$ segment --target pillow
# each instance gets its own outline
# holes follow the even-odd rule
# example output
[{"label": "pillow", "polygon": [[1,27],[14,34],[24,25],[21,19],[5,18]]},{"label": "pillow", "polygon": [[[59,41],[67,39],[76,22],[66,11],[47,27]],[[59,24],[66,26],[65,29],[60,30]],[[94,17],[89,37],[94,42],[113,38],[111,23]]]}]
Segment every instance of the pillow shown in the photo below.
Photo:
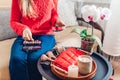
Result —
[{"label": "pillow", "polygon": [[78,23],[76,19],[75,12],[75,4],[74,6],[75,3],[69,0],[58,0],[58,12],[60,20],[62,20],[66,26],[77,25],[78,25]]},{"label": "pillow", "polygon": [[8,9],[0,9],[0,40],[3,40],[15,37],[17,36],[14,32],[10,26],[9,22],[10,10]]}]

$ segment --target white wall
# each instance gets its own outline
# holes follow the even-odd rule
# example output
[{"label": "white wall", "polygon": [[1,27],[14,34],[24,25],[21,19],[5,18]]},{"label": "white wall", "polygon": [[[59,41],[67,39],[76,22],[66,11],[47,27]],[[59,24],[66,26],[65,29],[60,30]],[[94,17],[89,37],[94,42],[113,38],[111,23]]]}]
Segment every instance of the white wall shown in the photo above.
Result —
[{"label": "white wall", "polygon": [[119,26],[120,28],[120,18],[119,20],[120,16],[120,0],[112,0],[110,8],[112,12],[112,15],[109,21],[108,22],[107,27],[112,27],[113,28],[114,27],[115,29],[115,26]]},{"label": "white wall", "polygon": [[7,8],[11,6],[11,1],[13,0],[0,0],[0,8]]},{"label": "white wall", "polygon": [[120,55],[120,0],[112,0],[110,8],[112,12],[112,15],[110,19],[107,24],[105,31],[105,35],[103,47],[103,51],[107,53],[108,54],[115,56],[116,56]]}]

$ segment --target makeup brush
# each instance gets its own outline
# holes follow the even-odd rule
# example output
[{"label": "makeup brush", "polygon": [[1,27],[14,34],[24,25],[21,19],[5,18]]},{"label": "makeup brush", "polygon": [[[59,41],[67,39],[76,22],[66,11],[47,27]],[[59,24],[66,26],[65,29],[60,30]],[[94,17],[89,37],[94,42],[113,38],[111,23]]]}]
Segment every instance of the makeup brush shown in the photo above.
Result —
[{"label": "makeup brush", "polygon": [[45,54],[48,55],[49,58],[54,59],[57,57],[52,53],[54,52],[51,51],[49,51]]},{"label": "makeup brush", "polygon": [[52,59],[47,56],[48,55],[43,54],[41,57],[41,61],[48,61],[46,60],[50,61],[54,61]]}]

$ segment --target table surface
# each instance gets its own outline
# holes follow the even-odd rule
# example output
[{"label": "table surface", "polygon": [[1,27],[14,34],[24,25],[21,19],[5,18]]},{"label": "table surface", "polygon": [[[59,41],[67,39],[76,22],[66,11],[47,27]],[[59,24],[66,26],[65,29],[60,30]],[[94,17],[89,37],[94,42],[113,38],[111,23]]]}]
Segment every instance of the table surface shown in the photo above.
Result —
[{"label": "table surface", "polygon": [[[112,72],[113,72],[112,66],[108,60],[104,58],[101,54],[94,52],[91,56],[93,59],[97,64],[97,70],[95,76],[90,80],[110,80],[108,79],[112,76]],[[57,77],[57,76],[53,74],[50,68],[49,63],[50,62],[46,62],[49,64],[41,64],[41,60],[39,58],[37,66],[40,73],[41,75],[42,73],[42,76],[46,78],[48,80],[61,80],[61,79]]]}]

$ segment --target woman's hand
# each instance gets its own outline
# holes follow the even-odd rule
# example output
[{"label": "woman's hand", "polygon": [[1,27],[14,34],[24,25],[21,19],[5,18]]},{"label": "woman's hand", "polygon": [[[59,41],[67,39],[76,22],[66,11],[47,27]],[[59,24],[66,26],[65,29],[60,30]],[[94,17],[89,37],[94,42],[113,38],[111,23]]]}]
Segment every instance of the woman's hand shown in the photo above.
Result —
[{"label": "woman's hand", "polygon": [[30,29],[29,28],[25,28],[23,32],[23,36],[21,36],[25,39],[23,40],[28,40],[33,41],[35,39],[32,38],[32,34]]},{"label": "woman's hand", "polygon": [[62,27],[66,25],[62,22],[62,21],[58,19],[55,24],[55,27]]},{"label": "woman's hand", "polygon": [[54,27],[55,31],[59,31],[63,30],[63,26],[65,26],[65,24],[61,21],[58,19],[55,24],[54,26],[55,28]]}]

